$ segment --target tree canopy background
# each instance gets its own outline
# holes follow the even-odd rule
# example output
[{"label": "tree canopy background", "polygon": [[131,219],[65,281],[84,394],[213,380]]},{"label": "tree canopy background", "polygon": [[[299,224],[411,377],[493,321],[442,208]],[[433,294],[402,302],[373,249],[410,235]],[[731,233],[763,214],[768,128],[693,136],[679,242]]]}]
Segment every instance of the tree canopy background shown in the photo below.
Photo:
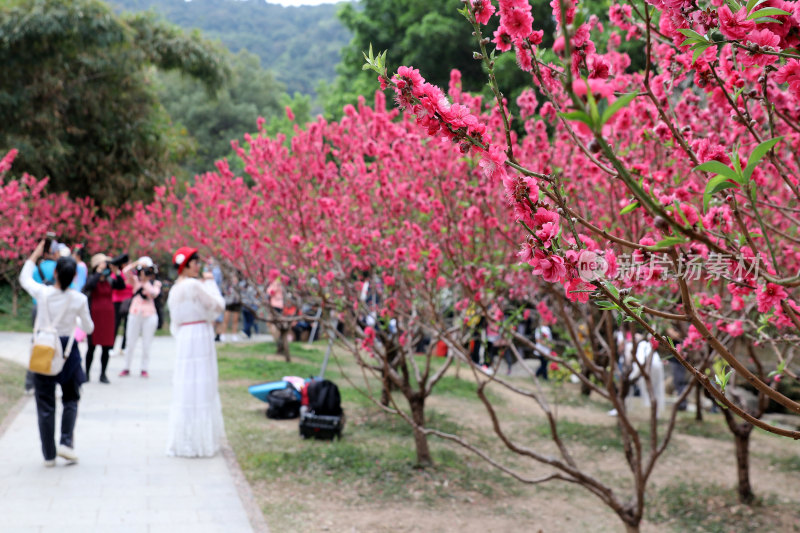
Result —
[{"label": "tree canopy background", "polygon": [[[361,94],[370,100],[378,85],[373,74],[362,70],[362,52],[372,46],[375,51],[387,50],[390,68],[403,64],[417,67],[429,81],[446,88],[450,75],[438,67],[448,63],[461,71],[464,90],[489,94],[482,64],[471,57],[476,43],[459,11],[461,0],[374,0],[288,8],[256,0],[111,0],[111,5],[98,0],[8,0],[0,4],[0,59],[7,70],[0,82],[0,150],[21,150],[13,171],[51,177],[51,189],[92,198],[104,205],[120,205],[128,200],[149,197],[154,186],[173,174],[184,180],[214,169],[215,160],[231,155],[230,141],[255,130],[258,116],[267,119],[267,132],[292,134],[296,123],[301,126],[323,107],[328,118],[340,118],[344,104],[355,103]],[[516,97],[532,84],[530,76],[516,68],[514,53],[498,55],[495,67],[512,114],[517,114]],[[552,44],[555,26],[548,2],[535,2],[533,28],[544,30],[544,46]],[[610,0],[589,0],[580,6],[580,18],[593,14],[606,21]],[[634,70],[643,56],[640,43],[623,43],[622,49],[632,54]],[[484,36],[491,38],[497,19],[484,28]],[[291,122],[283,112],[288,105],[297,119]],[[603,43],[608,34],[596,37]]]},{"label": "tree canopy background", "polygon": [[75,197],[90,196],[101,204],[114,205],[147,195],[173,167],[176,159],[185,149],[158,100],[151,80],[154,69],[178,71],[201,81],[210,92],[222,86],[228,76],[220,51],[195,33],[189,35],[148,15],[116,16],[107,4],[94,0],[28,0],[5,3],[0,10],[0,62],[4,67],[4,75],[0,79],[0,150],[19,149],[14,172],[27,172],[39,177],[49,176],[54,190],[65,190]]},{"label": "tree canopy background", "polygon": [[272,71],[276,80],[284,84],[289,94],[299,93],[314,96],[318,83],[323,80],[331,81],[335,76],[335,68],[340,59],[340,50],[350,40],[350,33],[336,17],[339,4],[325,4],[317,6],[286,7],[259,0],[191,0],[110,0],[118,10],[134,12],[153,10],[170,22],[184,28],[197,28],[209,39],[219,40],[234,53],[244,49],[260,57],[263,68]]}]

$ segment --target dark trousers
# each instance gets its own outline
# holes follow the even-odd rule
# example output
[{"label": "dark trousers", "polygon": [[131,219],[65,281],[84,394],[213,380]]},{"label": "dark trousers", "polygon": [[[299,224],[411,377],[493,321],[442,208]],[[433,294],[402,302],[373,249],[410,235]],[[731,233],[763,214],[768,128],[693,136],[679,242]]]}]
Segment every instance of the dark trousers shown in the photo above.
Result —
[{"label": "dark trousers", "polygon": [[258,327],[255,320],[255,313],[247,307],[243,307],[242,311],[243,319],[243,327],[242,329],[248,338],[250,338],[252,332],[258,333]]},{"label": "dark trousers", "polygon": [[[101,375],[105,375],[109,359],[111,347],[102,346],[101,359]],[[93,361],[95,349],[96,345],[89,343],[88,348],[86,355],[86,376],[88,380],[89,374],[91,366]]]},{"label": "dark trousers", "polygon": [[[56,407],[55,388],[57,383],[55,377],[34,374],[34,382],[38,421],[43,457],[47,460],[53,460],[56,456],[55,433],[55,419]],[[61,384],[63,409],[61,424],[61,431],[60,444],[73,448],[73,436],[78,410],[78,402],[80,398],[80,386],[77,377],[62,385]]]},{"label": "dark trousers", "polygon": [[538,358],[540,362],[540,366],[537,370],[536,375],[537,377],[541,377],[545,380],[548,380],[548,367],[549,363],[548,359],[541,355],[539,355]]},{"label": "dark trousers", "polygon": [[127,336],[127,319],[130,302],[129,300],[126,301],[113,303],[115,312],[115,338],[118,333],[120,325],[123,324],[123,339],[121,347],[122,351],[126,348]]}]

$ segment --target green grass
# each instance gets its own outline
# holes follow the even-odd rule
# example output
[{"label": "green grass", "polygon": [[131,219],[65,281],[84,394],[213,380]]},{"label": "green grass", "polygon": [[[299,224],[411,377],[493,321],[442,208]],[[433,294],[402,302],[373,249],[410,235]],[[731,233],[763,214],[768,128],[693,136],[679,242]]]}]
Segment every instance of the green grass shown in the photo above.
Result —
[{"label": "green grass", "polygon": [[[357,387],[364,387],[359,368],[344,356],[338,363],[331,359],[326,376],[335,381],[339,387],[347,419],[342,439],[331,442],[300,439],[296,420],[274,421],[263,416],[267,405],[253,399],[239,382],[279,379],[284,375],[310,376],[318,373],[327,344],[292,346],[293,362],[287,363],[274,358],[274,343],[251,345],[227,345],[220,348],[219,370],[227,433],[243,471],[251,482],[280,483],[296,483],[298,479],[339,486],[356,493],[366,501],[402,501],[408,498],[410,491],[423,496],[423,501],[453,498],[453,488],[488,496],[499,490],[508,494],[507,483],[499,473],[473,457],[457,451],[433,436],[428,439],[435,466],[425,470],[415,469],[416,455],[412,428],[398,416],[384,413],[342,376],[345,371]],[[433,391],[457,398],[476,398],[474,385],[468,381],[448,377]],[[465,434],[466,429],[445,413],[429,407],[426,411],[427,425],[450,433]],[[398,405],[407,405],[399,392],[395,392]],[[379,383],[372,381],[373,390],[379,392]]]},{"label": "green grass", "polygon": [[12,294],[11,287],[3,284],[0,288],[0,331],[26,332],[30,332],[32,328],[31,318],[32,308],[33,307],[32,300],[26,292],[22,291],[18,292],[18,307],[16,316],[12,311]]},{"label": "green grass", "polygon": [[[407,422],[400,417],[382,412],[374,408],[374,412],[368,412],[363,420],[358,423],[359,430],[368,437],[378,439],[389,435],[413,438],[413,429]],[[454,421],[451,417],[432,408],[426,408],[426,427],[435,428],[446,433],[457,434],[464,434],[464,427]]]},{"label": "green grass", "polygon": [[[467,379],[462,379],[452,376],[443,376],[438,383],[434,386],[433,395],[439,395],[452,397],[467,400],[471,400],[480,401],[477,392],[477,385],[471,378]],[[491,390],[486,388],[486,395],[493,405],[497,406],[504,405],[504,400]]]},{"label": "green grass", "polygon": [[0,422],[2,422],[19,399],[23,395],[25,374],[25,367],[6,360],[0,359]]},{"label": "green grass", "polygon": [[308,377],[318,374],[320,366],[303,362],[293,362],[289,363],[282,361],[266,360],[253,357],[242,357],[220,356],[218,359],[220,380],[250,380],[256,382],[274,381],[279,380],[284,376],[291,376]]},{"label": "green grass", "polygon": [[[566,442],[577,442],[594,449],[606,449],[623,450],[623,443],[619,436],[619,429],[615,426],[590,425],[578,423],[566,420],[558,420],[557,427],[558,434],[561,439]],[[550,439],[551,433],[549,425],[545,422],[535,425],[532,429],[536,435],[543,438]]]},{"label": "green grass", "polygon": [[759,531],[775,531],[782,530],[781,526],[775,522],[775,517],[782,511],[786,512],[772,495],[765,499],[758,498],[752,506],[738,504],[735,490],[714,485],[681,482],[662,488],[648,497],[647,515],[650,521],[676,532],[731,533]]},{"label": "green grass", "polygon": [[723,441],[730,441],[734,438],[731,433],[721,418],[706,416],[703,421],[695,421],[694,414],[682,416],[680,413],[675,426],[675,432],[678,433],[698,437]]},{"label": "green grass", "polygon": [[800,455],[791,455],[793,456],[782,457],[770,456],[770,464],[780,470],[785,472],[789,471],[800,472]]}]

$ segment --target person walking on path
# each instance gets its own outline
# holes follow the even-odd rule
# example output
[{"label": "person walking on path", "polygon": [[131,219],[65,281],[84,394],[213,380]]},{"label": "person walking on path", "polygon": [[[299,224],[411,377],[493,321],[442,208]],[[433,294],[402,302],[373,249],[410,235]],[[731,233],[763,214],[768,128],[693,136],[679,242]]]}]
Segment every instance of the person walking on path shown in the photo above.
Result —
[{"label": "person walking on path", "polygon": [[124,282],[121,277],[111,279],[111,274],[119,269],[111,263],[108,256],[100,253],[92,256],[90,263],[92,272],[89,276],[84,287],[84,293],[88,296],[91,314],[95,327],[94,331],[88,338],[88,349],[86,355],[86,381],[90,381],[90,372],[96,346],[101,346],[101,373],[99,381],[105,384],[110,383],[106,374],[110,353],[115,341],[115,311],[112,299],[112,288],[124,288]]},{"label": "person walking on path", "polygon": [[[35,282],[45,285],[53,285],[54,281],[58,246],[59,243],[51,239],[47,239],[45,245],[46,247],[40,255],[38,261],[34,266],[33,278]],[[26,394],[33,394],[34,388],[34,373],[29,370],[26,373],[24,389]],[[31,325],[35,324],[37,309],[37,303],[36,298],[33,298],[33,302],[31,318]]]},{"label": "person walking on path", "polygon": [[182,247],[174,253],[173,262],[179,273],[179,278],[170,290],[167,303],[170,314],[170,329],[177,342],[177,354],[173,379],[173,392],[168,426],[167,455],[187,457],[211,457],[219,451],[224,430],[221,405],[218,389],[218,370],[212,322],[225,309],[225,302],[210,272],[204,272],[200,280],[201,267],[196,248]]},{"label": "person walking on path", "polygon": [[131,364],[139,339],[142,338],[142,350],[141,377],[148,377],[148,366],[151,344],[158,325],[158,318],[154,301],[159,295],[161,291],[161,282],[155,279],[157,270],[151,258],[144,256],[122,269],[129,283],[133,288],[133,296],[131,300],[126,326],[126,335],[129,340],[128,350],[125,356],[125,365],[119,377],[125,377],[130,375]]},{"label": "person walking on path", "polygon": [[[70,257],[60,257],[56,263],[54,284],[49,286],[38,283],[34,280],[35,265],[45,247],[42,240],[23,267],[20,277],[21,286],[41,305],[38,313],[56,329],[65,352],[68,356],[61,372],[55,376],[34,374],[34,384],[40,439],[45,466],[51,467],[55,465],[57,455],[72,463],[78,460],[74,450],[74,432],[80,396],[80,387],[85,377],[82,370],[78,346],[72,337],[76,326],[76,319],[80,319],[80,327],[87,333],[93,333],[94,324],[90,314],[87,297],[79,292],[69,288],[76,274],[77,263]],[[61,387],[63,410],[62,415],[60,445],[55,446],[55,419],[56,407],[55,387],[57,383]]]}]

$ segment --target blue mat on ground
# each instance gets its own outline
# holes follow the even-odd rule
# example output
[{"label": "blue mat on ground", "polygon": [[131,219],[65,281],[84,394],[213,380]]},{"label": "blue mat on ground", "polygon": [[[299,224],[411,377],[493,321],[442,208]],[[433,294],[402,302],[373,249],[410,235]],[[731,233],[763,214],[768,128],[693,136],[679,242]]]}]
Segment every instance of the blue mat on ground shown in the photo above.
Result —
[{"label": "blue mat on ground", "polygon": [[290,386],[289,381],[279,380],[250,386],[248,389],[251,395],[264,402],[269,403],[268,396],[270,392],[277,390],[283,390]]}]

